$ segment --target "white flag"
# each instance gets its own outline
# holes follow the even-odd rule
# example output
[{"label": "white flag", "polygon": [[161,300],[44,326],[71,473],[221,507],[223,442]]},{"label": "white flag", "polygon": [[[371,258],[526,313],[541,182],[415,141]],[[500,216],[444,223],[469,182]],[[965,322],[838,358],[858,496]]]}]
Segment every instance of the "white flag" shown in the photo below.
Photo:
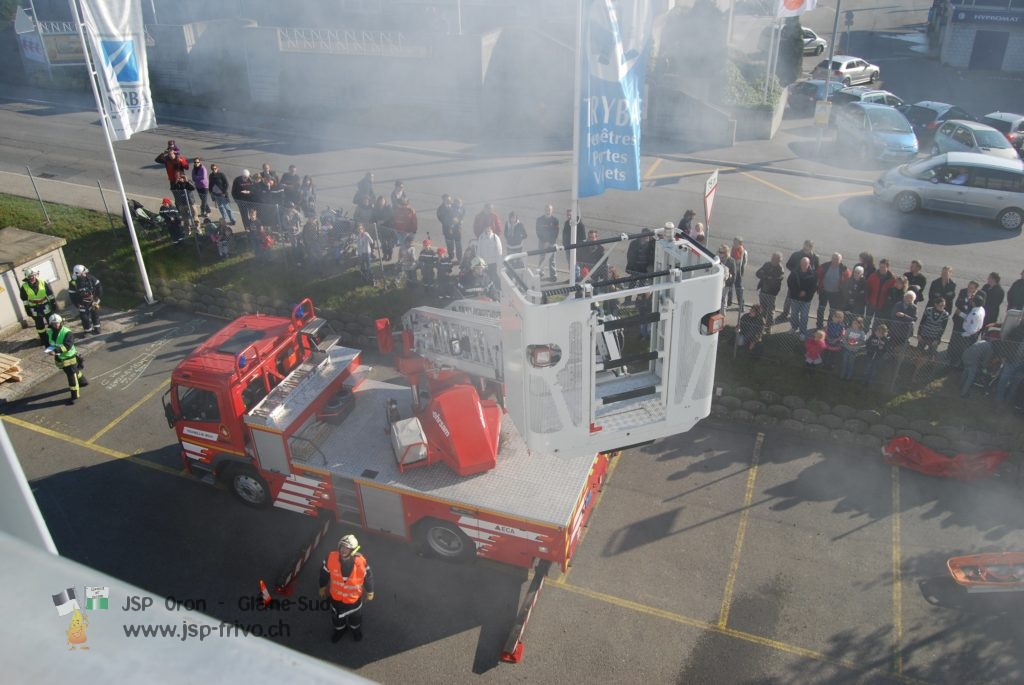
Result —
[{"label": "white flag", "polygon": [[799,16],[808,11],[816,8],[816,0],[777,0],[777,9],[776,16],[782,18]]},{"label": "white flag", "polygon": [[147,58],[140,0],[80,0],[86,38],[97,74],[104,109],[109,119],[111,137],[115,140],[127,140],[136,132],[157,127],[150,89]]}]

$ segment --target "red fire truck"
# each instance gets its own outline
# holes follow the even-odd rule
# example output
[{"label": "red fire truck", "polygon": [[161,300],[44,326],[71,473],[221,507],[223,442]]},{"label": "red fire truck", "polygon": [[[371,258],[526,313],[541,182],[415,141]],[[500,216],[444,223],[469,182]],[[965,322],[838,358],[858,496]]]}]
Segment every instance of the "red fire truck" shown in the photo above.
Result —
[{"label": "red fire truck", "polygon": [[[446,308],[419,307],[406,314],[397,335],[386,320],[377,321],[380,351],[395,354],[395,367],[408,381],[402,384],[369,378],[359,350],[341,346],[307,299],[288,317],[244,315],[214,334],[175,368],[164,402],[165,414],[178,437],[186,470],[209,482],[222,481],[249,506],[271,506],[308,515],[327,509],[341,522],[405,539],[442,558],[460,560],[481,557],[527,568],[555,564],[566,570],[608,470],[609,455],[618,449],[684,431],[709,413],[723,278],[721,266],[712,254],[693,241],[658,240],[655,271],[644,278],[550,286],[523,264],[525,255],[509,255],[501,274],[501,301],[458,300]],[[630,327],[646,333],[645,349],[627,354],[621,343]]]}]

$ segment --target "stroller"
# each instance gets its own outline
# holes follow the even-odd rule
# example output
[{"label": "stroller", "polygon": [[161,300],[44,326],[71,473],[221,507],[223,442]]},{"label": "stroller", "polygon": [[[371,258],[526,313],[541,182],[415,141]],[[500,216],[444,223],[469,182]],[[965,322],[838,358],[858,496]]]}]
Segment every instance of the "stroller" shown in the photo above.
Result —
[{"label": "stroller", "polygon": [[[139,202],[133,199],[129,199],[128,204],[131,211],[132,221],[137,229],[141,230],[145,238],[155,240],[162,238],[168,235],[168,229],[163,217],[158,213],[149,211]],[[125,218],[124,222],[126,229],[128,224]]]}]

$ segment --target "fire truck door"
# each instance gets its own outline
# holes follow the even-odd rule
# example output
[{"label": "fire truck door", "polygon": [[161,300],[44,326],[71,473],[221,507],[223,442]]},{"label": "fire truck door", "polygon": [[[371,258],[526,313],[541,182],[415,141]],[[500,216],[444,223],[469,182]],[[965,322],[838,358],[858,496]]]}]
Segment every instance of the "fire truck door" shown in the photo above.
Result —
[{"label": "fire truck door", "polygon": [[373,488],[361,483],[360,492],[366,528],[385,532],[404,537],[406,533],[404,517],[404,508],[401,494],[392,491]]}]

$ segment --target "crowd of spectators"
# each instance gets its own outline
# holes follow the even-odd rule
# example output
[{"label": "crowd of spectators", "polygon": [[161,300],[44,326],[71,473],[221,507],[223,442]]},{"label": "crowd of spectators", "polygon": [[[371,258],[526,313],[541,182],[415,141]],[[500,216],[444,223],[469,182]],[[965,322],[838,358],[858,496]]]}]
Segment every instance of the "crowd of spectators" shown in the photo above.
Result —
[{"label": "crowd of spectators", "polygon": [[[870,383],[886,359],[903,350],[914,348],[917,355],[964,371],[964,395],[994,358],[1001,368],[994,386],[998,399],[1015,398],[1024,379],[1024,324],[995,341],[991,333],[1003,310],[1024,309],[1024,273],[1005,291],[1000,274],[990,273],[984,284],[971,280],[961,288],[948,265],[929,283],[920,260],[912,259],[901,276],[888,260],[863,251],[851,268],[837,251],[823,261],[810,239],[786,258],[777,251],[755,271],[757,302],[747,307],[744,282],[750,256],[740,236],[716,249],[726,276],[721,309],[737,308],[737,346],[756,356],[777,325],[787,324],[801,345],[809,373],[821,366],[836,369],[841,379]],[[372,281],[375,258],[382,276],[388,263],[409,285],[421,283],[428,287],[451,280],[495,292],[498,266],[505,254],[519,254],[534,247],[546,251],[538,256],[535,269],[553,283],[557,278],[559,258],[553,248],[578,243],[576,277],[600,280],[619,275],[607,263],[596,231],[589,231],[570,208],[561,222],[550,203],[534,223],[534,244],[515,210],[503,221],[493,205],[486,202],[472,218],[472,236],[464,246],[465,205],[462,199],[445,192],[435,212],[444,245],[435,247],[429,233],[418,239],[419,222],[403,181],[395,180],[389,195],[376,192],[374,172],[368,170],[356,186],[351,219],[326,225],[317,214],[316,184],[310,176],[300,177],[294,164],[280,177],[266,162],[255,175],[244,169],[230,184],[216,163],[208,171],[200,157],[190,163],[172,139],[156,160],[165,167],[173,202],[164,200],[182,220],[183,233],[203,226],[224,258],[235,217],[230,202],[234,201],[250,246],[259,257],[279,242],[286,242],[302,260],[315,261],[330,257],[329,242],[337,243],[339,231],[349,233],[363,274]],[[706,231],[691,209],[677,222],[656,230],[646,229],[627,248],[625,271],[634,277],[652,271],[655,238],[661,235],[685,235],[706,245]],[[221,218],[210,222],[211,198]],[[811,326],[811,309],[816,299],[815,318]],[[568,249],[562,255],[568,265]]]},{"label": "crowd of spectators", "polygon": [[[821,366],[837,369],[840,378],[870,384],[886,360],[903,351],[911,351],[916,360],[928,360],[944,367],[963,369],[961,395],[966,397],[981,374],[989,374],[994,395],[1001,401],[1018,398],[1024,375],[1024,324],[1001,330],[1001,316],[1004,311],[1024,309],[1024,273],[1006,290],[999,273],[991,272],[983,284],[972,280],[961,287],[955,282],[953,268],[945,265],[930,283],[920,260],[912,259],[901,276],[886,257],[876,263],[873,255],[863,251],[851,269],[838,251],[825,260],[814,251],[814,243],[809,239],[783,262],[783,254],[776,252],[756,270],[758,302],[744,312],[742,278],[748,257],[741,238],[736,238],[731,245],[721,244],[717,254],[727,270],[723,312],[736,300],[738,314],[737,347],[755,356],[760,354],[765,338],[783,323],[800,343],[809,373]],[[816,298],[815,323],[810,323],[811,308]],[[779,295],[783,296],[782,311],[776,316]]]}]

